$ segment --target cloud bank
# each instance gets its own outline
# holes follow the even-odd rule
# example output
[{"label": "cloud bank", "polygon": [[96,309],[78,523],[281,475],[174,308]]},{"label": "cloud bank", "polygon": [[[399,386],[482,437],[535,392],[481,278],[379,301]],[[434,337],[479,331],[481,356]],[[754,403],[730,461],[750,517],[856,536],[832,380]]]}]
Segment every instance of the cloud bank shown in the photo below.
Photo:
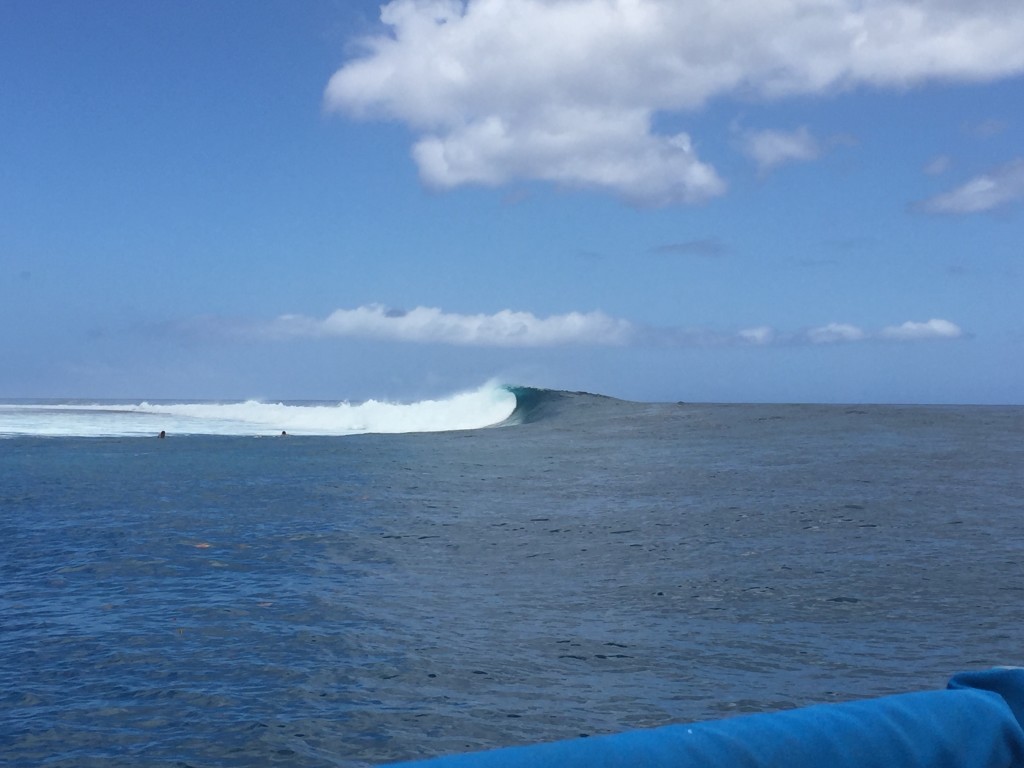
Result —
[{"label": "cloud bank", "polygon": [[[982,81],[1024,72],[1024,3],[1014,0],[740,0],[727,3],[709,0],[391,0],[380,9],[384,32],[362,41],[361,53],[332,75],[325,92],[325,107],[358,117],[400,120],[418,134],[412,151],[424,183],[441,189],[467,184],[498,185],[517,179],[543,180],[569,186],[610,191],[638,204],[700,203],[723,193],[726,185],[686,132],[663,134],[653,129],[655,115],[697,110],[714,97],[775,99],[796,95],[816,95],[863,85],[900,88],[929,80]],[[791,159],[809,149],[798,147],[773,154]]]},{"label": "cloud bank", "polygon": [[272,325],[269,332],[278,336],[345,337],[470,346],[516,347],[542,347],[578,344],[615,345],[626,343],[633,334],[633,326],[627,321],[612,318],[600,312],[581,313],[577,312],[541,318],[527,312],[504,310],[491,315],[470,315],[446,313],[437,308],[419,307],[409,311],[393,310],[377,304],[351,309],[338,309],[322,320],[296,315],[280,316]]},{"label": "cloud bank", "polygon": [[880,338],[898,340],[947,339],[960,338],[963,334],[962,330],[956,325],[946,320],[940,319],[932,319],[926,322],[906,322],[899,326],[891,326],[883,329],[880,333]]},{"label": "cloud bank", "polygon": [[736,334],[713,337],[715,342],[721,344],[740,344],[756,346],[777,346],[830,345],[874,341],[913,342],[935,340],[950,340],[962,338],[966,335],[960,327],[947,320],[935,318],[924,322],[908,321],[896,326],[888,326],[876,331],[866,330],[858,326],[846,323],[832,323],[792,333],[783,333],[769,326],[762,326],[741,330]]},{"label": "cloud bank", "polygon": [[739,333],[741,338],[751,344],[802,345],[826,345],[872,341],[887,341],[910,342],[934,340],[950,340],[962,338],[966,335],[959,326],[947,320],[935,318],[924,322],[907,321],[897,326],[888,326],[876,331],[866,330],[858,326],[846,323],[832,323],[791,334],[781,334],[770,328],[764,327],[746,330]]},{"label": "cloud bank", "polygon": [[529,348],[577,345],[602,346],[659,346],[664,347],[817,345],[868,341],[872,340],[906,342],[962,338],[965,334],[956,324],[940,318],[924,322],[910,321],[873,332],[851,324],[833,323],[793,333],[783,333],[769,326],[759,326],[728,333],[702,329],[644,327],[597,311],[585,313],[573,312],[541,318],[529,312],[504,310],[489,315],[448,313],[434,307],[418,307],[410,311],[392,310],[377,303],[352,309],[339,309],[322,319],[299,315],[284,315],[261,329],[259,335],[272,338],[327,338],[332,337],[482,347]]}]

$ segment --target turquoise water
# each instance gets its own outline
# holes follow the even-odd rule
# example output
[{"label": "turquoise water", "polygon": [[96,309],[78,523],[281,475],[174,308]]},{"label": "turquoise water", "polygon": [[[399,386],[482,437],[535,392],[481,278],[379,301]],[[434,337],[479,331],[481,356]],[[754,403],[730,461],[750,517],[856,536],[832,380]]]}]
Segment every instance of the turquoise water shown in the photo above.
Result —
[{"label": "turquoise water", "polygon": [[569,393],[521,392],[516,424],[462,432],[341,436],[16,437],[0,440],[0,754],[13,766],[350,766],[943,686],[954,671],[1022,662],[1018,609],[1024,596],[1024,408],[645,405]]}]

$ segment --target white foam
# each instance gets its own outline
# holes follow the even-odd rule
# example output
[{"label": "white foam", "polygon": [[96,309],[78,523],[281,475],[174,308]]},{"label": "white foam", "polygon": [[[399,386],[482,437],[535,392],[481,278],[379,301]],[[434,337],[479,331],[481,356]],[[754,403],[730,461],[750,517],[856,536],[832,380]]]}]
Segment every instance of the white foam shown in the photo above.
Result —
[{"label": "white foam", "polygon": [[256,401],[229,403],[110,403],[0,404],[0,436],[36,435],[41,436],[152,436],[164,430],[168,435],[189,434],[234,435],[278,435],[283,431],[296,435],[345,435],[363,433],[433,432],[480,428],[497,424],[508,418],[516,407],[515,395],[496,384],[490,383],[476,390],[437,400],[427,400],[405,404],[372,400],[361,403],[312,404],[267,403]]}]

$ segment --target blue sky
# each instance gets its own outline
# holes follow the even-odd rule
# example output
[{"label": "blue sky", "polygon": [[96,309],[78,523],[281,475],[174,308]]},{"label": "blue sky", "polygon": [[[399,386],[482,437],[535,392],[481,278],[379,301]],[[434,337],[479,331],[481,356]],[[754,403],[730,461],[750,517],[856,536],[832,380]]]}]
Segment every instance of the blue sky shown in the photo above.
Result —
[{"label": "blue sky", "polygon": [[473,388],[489,380],[592,391],[641,400],[1024,403],[1024,6],[1016,0],[736,0],[551,0],[228,2],[6,0],[0,14],[0,397],[413,399]]}]

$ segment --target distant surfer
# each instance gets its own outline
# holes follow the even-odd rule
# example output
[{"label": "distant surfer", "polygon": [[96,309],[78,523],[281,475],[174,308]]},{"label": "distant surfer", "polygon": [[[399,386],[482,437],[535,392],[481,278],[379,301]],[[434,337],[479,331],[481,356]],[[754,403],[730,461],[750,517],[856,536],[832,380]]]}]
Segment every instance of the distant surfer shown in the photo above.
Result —
[{"label": "distant surfer", "polygon": [[281,436],[287,436],[287,432],[283,430],[281,433]]},{"label": "distant surfer", "polygon": [[166,437],[166,432],[162,429],[159,433],[158,438],[163,439],[167,438]]}]

